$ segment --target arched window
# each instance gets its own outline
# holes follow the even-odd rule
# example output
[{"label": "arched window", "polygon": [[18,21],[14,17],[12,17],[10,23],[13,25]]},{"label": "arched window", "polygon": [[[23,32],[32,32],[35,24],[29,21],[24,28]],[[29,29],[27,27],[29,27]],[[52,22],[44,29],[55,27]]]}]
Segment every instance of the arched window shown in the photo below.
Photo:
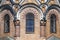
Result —
[{"label": "arched window", "polygon": [[10,32],[10,18],[8,14],[7,13],[4,17],[4,32],[6,33]]},{"label": "arched window", "polygon": [[29,12],[26,16],[26,33],[30,33],[34,32],[34,14],[30,13]]},{"label": "arched window", "polygon": [[53,13],[50,18],[50,32],[52,33],[56,33],[56,17]]}]

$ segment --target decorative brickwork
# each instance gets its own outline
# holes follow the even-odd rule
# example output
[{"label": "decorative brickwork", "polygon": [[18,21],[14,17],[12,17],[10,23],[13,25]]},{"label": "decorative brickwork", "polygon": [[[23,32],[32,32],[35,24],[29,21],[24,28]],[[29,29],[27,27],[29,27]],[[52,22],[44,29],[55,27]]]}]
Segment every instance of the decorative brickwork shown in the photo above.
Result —
[{"label": "decorative brickwork", "polygon": [[[56,39],[57,40],[59,39],[60,40],[60,5],[59,0],[3,0],[1,1],[0,2],[0,39],[2,40],[6,40],[3,38],[9,38],[7,39],[14,40],[12,39],[17,40],[51,40],[52,37],[52,40],[54,40]],[[26,32],[26,22],[27,24],[26,18],[26,14],[27,14],[30,13],[34,14],[34,32],[29,34],[27,33]],[[4,17],[7,13],[10,17],[10,21],[9,19],[10,23],[10,32],[8,33],[4,33]],[[52,14],[56,15],[56,33],[51,33],[50,31],[50,26],[51,28],[50,24],[51,22],[50,18]],[[42,21],[42,19],[43,19],[43,20]],[[30,23],[29,22],[29,24],[30,24]],[[54,24],[54,23],[53,22],[53,24]],[[55,39],[54,39],[54,38],[55,38]]]},{"label": "decorative brickwork", "polygon": [[[15,33],[14,29],[15,30],[13,19],[14,21],[14,18],[9,10],[5,10],[1,12],[0,15],[0,28],[1,34],[0,32],[0,37],[9,36],[13,37]],[[4,17],[7,13],[10,17],[10,33],[4,33]]]},{"label": "decorative brickwork", "polygon": [[[49,37],[49,36],[55,35],[55,36],[60,37],[60,34],[59,34],[60,32],[59,31],[60,30],[60,27],[59,26],[60,26],[60,13],[57,10],[54,9],[51,10],[47,13],[46,20],[48,21],[46,22],[46,37]],[[55,14],[56,15],[56,29],[57,31],[56,31],[57,33],[54,34],[53,32],[52,34],[50,33],[50,16],[51,16],[51,14]],[[59,36],[58,36],[59,35]]]}]

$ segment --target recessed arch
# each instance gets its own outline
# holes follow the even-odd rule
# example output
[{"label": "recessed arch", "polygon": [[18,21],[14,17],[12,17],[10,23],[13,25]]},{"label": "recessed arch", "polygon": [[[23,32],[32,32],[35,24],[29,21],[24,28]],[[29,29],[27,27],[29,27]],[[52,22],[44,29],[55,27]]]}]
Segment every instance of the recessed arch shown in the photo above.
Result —
[{"label": "recessed arch", "polygon": [[18,20],[19,19],[20,20],[19,18],[21,17],[18,16],[24,9],[29,8],[33,8],[38,11],[41,15],[40,17],[43,18],[43,13],[41,9],[42,8],[38,8],[40,7],[35,4],[30,3],[22,5],[20,9],[18,11],[16,16]]},{"label": "recessed arch", "polygon": [[60,10],[60,6],[55,4],[54,4],[50,6],[49,6],[46,11],[44,15],[46,20],[46,17],[49,11],[53,9],[58,10],[56,11],[60,12],[59,8]]},{"label": "recessed arch", "polygon": [[[20,20],[20,24],[21,26],[20,27],[21,29],[20,29],[20,32],[22,37],[22,34],[26,35],[26,14],[29,14],[30,13],[34,14],[34,29],[33,30],[34,30],[34,32],[31,32],[27,34],[34,34],[34,35],[37,34],[37,35],[41,35],[36,33],[40,33],[40,20],[41,20],[40,17],[43,15],[43,13],[41,13],[42,11],[37,7],[37,9],[33,7],[36,7],[36,6],[31,7],[32,5],[27,5],[22,8],[18,11],[18,13],[17,13],[17,19]],[[21,31],[24,30],[24,32]],[[22,25],[22,24],[24,24]],[[38,10],[37,9],[38,9]],[[38,26],[37,26],[38,25]],[[38,31],[39,31],[39,32]]]},{"label": "recessed arch", "polygon": [[[49,10],[49,12],[47,13],[46,18],[47,21],[46,21],[46,32],[49,32],[45,34],[49,34],[49,35],[46,35],[48,37],[52,35],[55,34],[55,36],[58,35],[59,33],[58,33],[59,31],[56,30],[59,30],[59,23],[58,23],[60,19],[59,19],[59,16],[60,14],[59,14],[59,11],[55,9],[51,9],[51,10]],[[56,28],[55,29],[57,29],[55,30],[56,31],[56,33],[52,33],[50,32],[51,30],[50,30],[50,18],[53,13],[56,16],[56,20],[54,19],[54,21],[57,21],[55,23],[56,24],[55,26],[53,25],[54,27],[56,26]],[[58,26],[57,25],[58,25]],[[48,29],[48,30],[47,30]],[[58,37],[58,36],[57,37]]]},{"label": "recessed arch", "polygon": [[[2,10],[0,11],[0,19],[1,20],[0,23],[4,23],[2,24],[1,29],[2,32],[1,32],[1,35],[5,35],[6,36],[5,33],[7,33],[8,36],[10,36],[10,34],[12,35],[11,33],[14,33],[15,31],[14,31],[15,28],[14,28],[14,24],[13,21],[14,21],[14,17],[15,15],[14,15],[15,13],[13,12],[13,10],[11,6],[8,5],[1,5],[0,8]],[[4,30],[4,25],[6,27],[6,24],[7,24],[8,27],[8,29],[5,29],[9,31],[6,31]],[[4,20],[5,15],[8,14],[9,16],[6,17],[7,18],[6,20]],[[10,19],[10,20],[7,20],[7,19]],[[9,17],[9,18],[7,18],[7,17]],[[8,23],[9,21],[10,23]],[[11,30],[12,28],[13,30]],[[13,31],[13,32],[10,32]],[[13,34],[14,37],[14,34]],[[6,23],[7,22],[7,23]],[[2,28],[3,27],[3,28]],[[5,31],[5,32],[4,32]]]},{"label": "recessed arch", "polygon": [[7,10],[9,10],[14,17],[16,15],[16,13],[13,9],[12,7],[7,4],[5,5],[0,6],[0,11]]},{"label": "recessed arch", "polygon": [[49,11],[45,16],[47,21],[47,19],[50,19],[50,17],[52,14],[56,15],[57,20],[59,16],[58,17],[59,11],[55,9],[52,9],[50,10]]}]

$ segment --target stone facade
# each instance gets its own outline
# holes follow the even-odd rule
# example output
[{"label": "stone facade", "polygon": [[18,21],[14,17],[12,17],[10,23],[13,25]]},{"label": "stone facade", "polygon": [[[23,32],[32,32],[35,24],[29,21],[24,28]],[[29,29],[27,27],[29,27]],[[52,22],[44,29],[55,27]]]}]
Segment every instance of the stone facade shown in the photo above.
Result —
[{"label": "stone facade", "polygon": [[[10,38],[10,40],[14,40],[12,39],[17,40],[54,40],[49,38],[57,38],[55,39],[60,40],[60,7],[59,3],[60,5],[59,0],[48,0],[50,1],[44,0],[21,0],[23,1],[19,0],[21,1],[17,0],[18,1],[14,0],[2,0],[0,3],[0,36],[1,40],[5,40],[4,37]],[[29,13],[30,13],[30,12],[34,14],[34,32],[30,34],[27,34],[26,31],[26,14]],[[10,17],[10,32],[8,33],[4,33],[4,17],[7,13]],[[51,33],[50,30],[50,18],[53,13],[56,17],[56,33]],[[7,38],[7,40],[8,40],[8,39]]]}]

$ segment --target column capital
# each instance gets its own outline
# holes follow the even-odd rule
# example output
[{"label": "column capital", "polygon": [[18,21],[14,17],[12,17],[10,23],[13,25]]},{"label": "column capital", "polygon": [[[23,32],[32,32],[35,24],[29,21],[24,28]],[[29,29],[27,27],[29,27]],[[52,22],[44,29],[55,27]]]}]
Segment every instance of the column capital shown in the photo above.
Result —
[{"label": "column capital", "polygon": [[16,26],[20,26],[20,20],[14,20],[14,25]]},{"label": "column capital", "polygon": [[43,20],[43,18],[40,22],[40,26],[46,26],[46,20]]}]

